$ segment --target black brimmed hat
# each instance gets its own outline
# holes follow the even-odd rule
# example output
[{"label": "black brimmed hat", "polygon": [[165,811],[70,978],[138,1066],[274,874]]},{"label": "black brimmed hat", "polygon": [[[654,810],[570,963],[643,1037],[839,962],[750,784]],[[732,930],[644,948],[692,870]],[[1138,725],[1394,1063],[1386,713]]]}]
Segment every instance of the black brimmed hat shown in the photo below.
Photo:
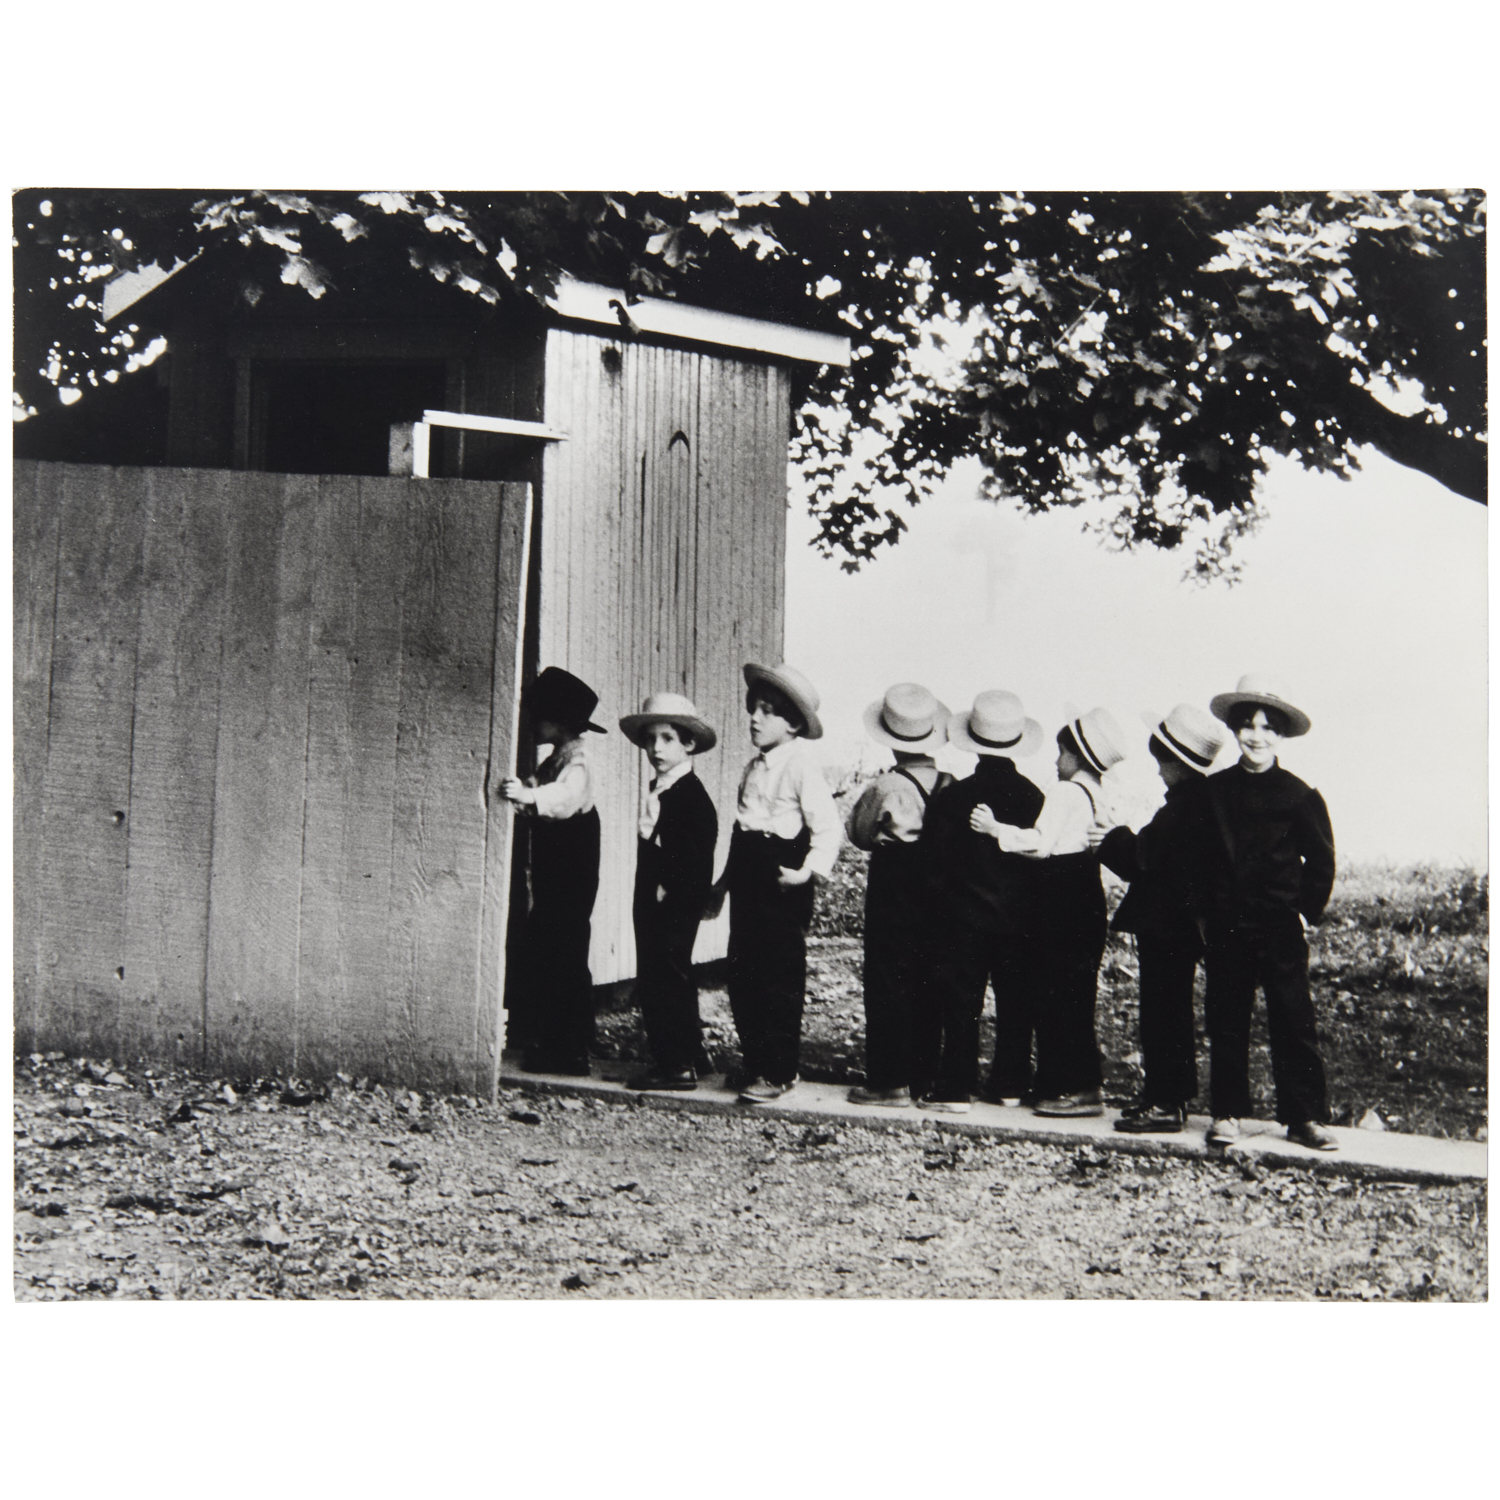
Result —
[{"label": "black brimmed hat", "polygon": [[591,716],[598,703],[598,695],[579,678],[561,668],[550,666],[541,672],[523,693],[523,707],[534,717],[547,719],[563,725],[603,734],[608,731],[591,721]]}]

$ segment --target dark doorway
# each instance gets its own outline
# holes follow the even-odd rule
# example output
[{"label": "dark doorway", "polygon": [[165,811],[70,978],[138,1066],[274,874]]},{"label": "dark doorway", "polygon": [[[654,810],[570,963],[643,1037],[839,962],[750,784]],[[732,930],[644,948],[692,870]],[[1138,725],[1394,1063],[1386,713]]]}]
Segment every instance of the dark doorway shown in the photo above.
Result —
[{"label": "dark doorway", "polygon": [[445,405],[446,365],[438,361],[366,364],[258,363],[255,370],[254,409],[251,467],[273,472],[366,475],[385,475],[389,469],[389,428],[396,422],[419,420],[425,408],[441,408]]}]

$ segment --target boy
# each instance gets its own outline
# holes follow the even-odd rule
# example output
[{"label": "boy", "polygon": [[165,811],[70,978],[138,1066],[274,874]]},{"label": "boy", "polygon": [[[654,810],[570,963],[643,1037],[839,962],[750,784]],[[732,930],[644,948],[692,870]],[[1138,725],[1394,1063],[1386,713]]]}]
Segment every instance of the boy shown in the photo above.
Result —
[{"label": "boy", "polygon": [[1159,722],[1146,718],[1152,732],[1148,747],[1167,792],[1164,804],[1138,834],[1126,827],[1097,828],[1089,835],[1104,864],[1130,884],[1113,918],[1114,930],[1135,934],[1139,966],[1139,1027],[1145,1079],[1139,1100],[1124,1110],[1112,1128],[1125,1133],[1181,1133],[1189,1106],[1198,1092],[1194,1021],[1194,976],[1204,948],[1195,913],[1199,909],[1194,863],[1196,829],[1201,825],[1205,777],[1224,744],[1212,718],[1191,704],[1180,704]]},{"label": "boy", "polygon": [[815,879],[828,880],[841,842],[840,818],[820,767],[801,742],[822,737],[818,695],[803,674],[785,664],[772,668],[749,663],[743,668],[750,737],[758,752],[748,763],[740,787],[728,863],[716,895],[730,894],[729,998],[749,1081],[738,1095],[742,1103],[765,1104],[786,1095],[796,1082],[806,978],[805,936],[811,917]]},{"label": "boy", "polygon": [[1306,926],[1321,921],[1335,878],[1334,840],[1326,806],[1320,794],[1279,766],[1276,752],[1282,738],[1306,735],[1312,724],[1271,679],[1252,673],[1241,678],[1234,692],[1216,695],[1209,707],[1233,731],[1241,753],[1239,763],[1207,779],[1203,850],[1207,905],[1205,1014],[1210,1044],[1211,1112],[1210,1144],[1227,1145],[1241,1137],[1241,1119],[1251,1114],[1248,1078],[1250,1017],[1257,985],[1265,996],[1277,1114],[1290,1140],[1319,1151],[1338,1150],[1338,1140],[1326,1129],[1327,1095],[1309,983]]},{"label": "boy", "polygon": [[923,686],[907,683],[893,686],[864,712],[864,725],[869,737],[894,752],[896,765],[865,788],[850,817],[848,834],[855,846],[870,851],[865,900],[863,985],[865,1020],[865,1084],[848,1092],[850,1103],[910,1107],[913,1085],[920,1091],[935,1075],[938,1033],[934,1008],[924,1000],[932,922],[917,846],[929,797],[953,778],[939,771],[930,752],[945,743],[949,711]]},{"label": "boy", "polygon": [[525,782],[512,776],[501,783],[500,795],[531,821],[530,878],[531,904],[519,948],[514,995],[518,1037],[526,1047],[525,1070],[587,1077],[594,1024],[590,962],[591,916],[599,880],[600,826],[582,734],[607,732],[590,720],[599,698],[582,680],[557,667],[547,667],[523,694],[522,704],[538,744],[551,744],[551,753]]},{"label": "boy", "polygon": [[644,751],[654,773],[638,829],[639,840],[633,906],[637,962],[636,995],[654,1066],[629,1081],[634,1090],[694,1091],[703,1057],[697,986],[692,975],[692,953],[699,923],[710,892],[718,824],[712,799],[694,772],[693,757],[715,747],[716,735],[685,696],[664,691],[647,697],[639,714],[623,716],[619,725],[627,737]]},{"label": "boy", "polygon": [[929,802],[920,847],[931,890],[933,921],[931,996],[942,1027],[936,1078],[918,1107],[942,1113],[969,1113],[978,1071],[979,1022],[987,979],[993,983],[996,999],[996,1041],[989,1093],[1019,1098],[1030,1088],[1032,964],[1028,935],[1035,865],[1019,855],[1002,852],[995,839],[979,835],[969,826],[973,809],[985,803],[1001,821],[1024,828],[1033,826],[1045,800],[1041,789],[1019,773],[1012,757],[1034,754],[1044,740],[1041,725],[1026,716],[1020,699],[1013,693],[994,689],[977,695],[972,711],[951,718],[947,737],[954,749],[980,757],[974,773],[936,793]]},{"label": "boy", "polygon": [[1011,827],[981,804],[971,812],[970,828],[995,838],[1002,850],[1036,860],[1028,938],[1032,951],[1033,1018],[1036,1037],[1035,1114],[1048,1117],[1087,1117],[1103,1115],[1102,1068],[1095,1023],[1098,970],[1107,938],[1107,910],[1099,867],[1089,836],[1106,801],[1101,778],[1124,758],[1123,735],[1109,710],[1100,707],[1081,715],[1070,706],[1064,710],[1068,721],[1056,736],[1058,785],[1047,793],[1033,828]]}]

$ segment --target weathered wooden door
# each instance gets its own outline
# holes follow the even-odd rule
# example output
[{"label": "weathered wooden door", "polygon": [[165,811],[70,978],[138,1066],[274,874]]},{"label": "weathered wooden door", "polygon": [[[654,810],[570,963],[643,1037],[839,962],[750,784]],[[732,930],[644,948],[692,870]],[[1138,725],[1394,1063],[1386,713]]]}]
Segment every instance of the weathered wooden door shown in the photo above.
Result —
[{"label": "weathered wooden door", "polygon": [[17,464],[14,477],[15,921],[17,1046],[180,1059],[230,1074],[355,1072],[426,1086],[491,1093],[499,1066],[510,815],[486,793],[511,764],[528,491],[522,484]]}]

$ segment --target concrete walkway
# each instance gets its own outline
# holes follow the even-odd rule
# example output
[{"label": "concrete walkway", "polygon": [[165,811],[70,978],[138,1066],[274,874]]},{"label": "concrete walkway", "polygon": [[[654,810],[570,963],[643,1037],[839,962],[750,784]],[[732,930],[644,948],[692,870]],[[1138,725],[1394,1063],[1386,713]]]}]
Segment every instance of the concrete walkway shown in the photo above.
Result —
[{"label": "concrete walkway", "polygon": [[918,1109],[858,1106],[847,1103],[848,1085],[804,1081],[775,1105],[742,1105],[718,1075],[702,1079],[693,1093],[635,1093],[622,1082],[639,1065],[595,1064],[596,1076],[585,1078],[526,1073],[508,1056],[501,1067],[501,1085],[518,1089],[633,1102],[652,1107],[708,1113],[738,1113],[812,1124],[853,1123],[871,1127],[920,1131],[930,1128],[991,1138],[1080,1145],[1140,1154],[1250,1159],[1275,1167],[1293,1166],[1368,1179],[1437,1183],[1487,1178],[1487,1144],[1337,1127],[1340,1151],[1319,1153],[1286,1140],[1283,1127],[1268,1121],[1246,1122],[1247,1135],[1233,1148],[1209,1148],[1204,1141],[1211,1120],[1192,1115],[1182,1135],[1129,1136],[1111,1129],[1117,1110],[1092,1119],[1049,1119],[1034,1115],[1029,1108],[975,1103],[969,1115],[935,1115]]}]

